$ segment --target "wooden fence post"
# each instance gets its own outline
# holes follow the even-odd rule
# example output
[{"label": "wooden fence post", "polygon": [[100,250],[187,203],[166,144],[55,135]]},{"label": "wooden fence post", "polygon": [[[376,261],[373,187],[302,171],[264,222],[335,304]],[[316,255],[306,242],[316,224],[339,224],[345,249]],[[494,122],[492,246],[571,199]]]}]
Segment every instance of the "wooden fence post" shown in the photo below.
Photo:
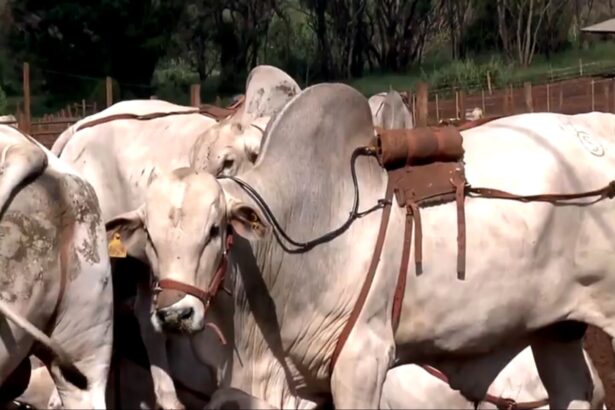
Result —
[{"label": "wooden fence post", "polygon": [[113,101],[112,79],[109,75],[108,76],[107,75],[105,84],[106,94],[106,106],[108,107],[112,105]]},{"label": "wooden fence post", "polygon": [[547,107],[547,112],[550,112],[550,98],[551,100],[550,93],[550,83],[547,83],[546,86],[547,101],[546,99]]},{"label": "wooden fence post", "polygon": [[510,95],[510,100],[511,114],[515,114],[516,112],[516,108],[514,96],[514,89],[513,84],[511,84],[509,85]]},{"label": "wooden fence post", "polygon": [[591,110],[594,111],[595,111],[595,83],[594,79],[592,79],[590,84],[591,96]]},{"label": "wooden fence post", "polygon": [[560,82],[559,91],[559,107],[558,112],[560,112],[560,114],[563,110],[564,100],[564,91],[563,84],[564,83]]},{"label": "wooden fence post", "polygon": [[192,84],[190,87],[190,105],[197,108],[201,106],[200,91],[201,87],[200,83],[195,83],[197,84]]},{"label": "wooden fence post", "polygon": [[604,102],[603,109],[604,113],[609,111],[610,103],[610,89],[608,84],[609,83],[605,81],[603,84],[603,88]]},{"label": "wooden fence post", "polygon": [[533,112],[533,103],[532,86],[531,82],[525,82],[524,85],[524,92],[526,108],[529,112]]},{"label": "wooden fence post", "polygon": [[455,101],[455,112],[454,117],[459,117],[459,95],[458,90],[454,89]]},{"label": "wooden fence post", "polygon": [[486,115],[485,98],[485,93],[484,89],[481,89],[481,103],[482,107],[483,115]]},{"label": "wooden fence post", "polygon": [[22,130],[28,134],[31,130],[31,111],[30,76],[30,67],[28,61],[23,64],[23,80],[24,114],[24,119],[22,127]]},{"label": "wooden fence post", "polygon": [[[404,103],[409,111],[411,112],[412,108],[412,94],[413,94],[412,90],[407,90],[406,93],[406,97],[404,101]],[[414,117],[413,120],[414,122]]]},{"label": "wooden fence post", "polygon": [[509,97],[509,88],[507,85],[503,90],[503,106],[502,110],[504,115],[508,115],[511,113]]},{"label": "wooden fence post", "polygon": [[492,85],[490,73],[491,72],[487,71],[487,83],[489,95],[492,95]]},{"label": "wooden fence post", "polygon": [[438,122],[439,124],[440,118],[439,99],[438,93],[436,93],[435,96],[436,117],[437,124]]},{"label": "wooden fence post", "polygon": [[419,82],[416,87],[417,109],[417,126],[428,126],[428,84],[425,82]]},{"label": "wooden fence post", "polygon": [[465,94],[463,89],[459,90],[459,108],[460,114],[459,112],[459,117],[461,120],[465,120],[466,116],[465,107]]}]

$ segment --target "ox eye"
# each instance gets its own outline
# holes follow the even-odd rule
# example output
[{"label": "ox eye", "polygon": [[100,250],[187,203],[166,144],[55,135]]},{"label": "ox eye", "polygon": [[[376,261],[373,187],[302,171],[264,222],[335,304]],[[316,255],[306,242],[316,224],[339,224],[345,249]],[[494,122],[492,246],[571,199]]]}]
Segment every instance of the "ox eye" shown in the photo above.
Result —
[{"label": "ox eye", "polygon": [[210,232],[210,237],[212,237],[212,238],[218,235],[219,233],[219,227],[214,225],[214,226],[211,227]]}]

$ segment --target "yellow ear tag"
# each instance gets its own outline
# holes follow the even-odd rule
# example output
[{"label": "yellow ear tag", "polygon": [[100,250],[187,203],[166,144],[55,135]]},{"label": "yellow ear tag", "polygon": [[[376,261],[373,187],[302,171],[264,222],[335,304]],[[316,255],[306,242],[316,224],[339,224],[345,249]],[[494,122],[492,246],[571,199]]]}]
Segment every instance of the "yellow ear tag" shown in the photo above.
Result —
[{"label": "yellow ear tag", "polygon": [[110,258],[126,258],[127,254],[127,251],[124,245],[121,241],[121,237],[119,233],[115,232],[112,239],[108,245],[108,252]]}]

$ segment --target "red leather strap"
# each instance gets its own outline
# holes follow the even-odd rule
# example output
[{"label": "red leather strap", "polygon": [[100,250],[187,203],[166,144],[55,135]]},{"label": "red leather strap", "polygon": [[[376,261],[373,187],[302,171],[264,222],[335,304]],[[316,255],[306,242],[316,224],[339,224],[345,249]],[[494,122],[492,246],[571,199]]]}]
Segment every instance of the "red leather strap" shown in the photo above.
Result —
[{"label": "red leather strap", "polygon": [[[496,396],[487,393],[482,401],[485,401],[495,405],[501,410],[532,410],[549,404],[548,398],[536,401],[524,402],[518,403],[513,399]],[[447,376],[438,370],[431,366],[425,365],[420,366],[429,373],[449,385],[449,381]]]},{"label": "red leather strap", "polygon": [[171,279],[162,279],[158,282],[158,286],[160,290],[175,290],[195,297],[205,304],[208,302],[209,296],[209,292],[201,290],[200,288]]},{"label": "red leather strap", "polygon": [[387,185],[386,196],[386,203],[383,209],[379,230],[371,262],[364,282],[349,318],[341,332],[336,345],[332,354],[330,365],[330,373],[332,374],[338,357],[352,330],[358,319],[360,313],[365,303],[379,263],[386,235],[391,209],[391,201],[393,194],[392,186],[389,181]]},{"label": "red leather strap", "polygon": [[164,290],[172,290],[184,293],[195,297],[201,301],[205,307],[205,312],[208,309],[211,298],[215,296],[220,289],[224,279],[228,264],[228,253],[232,247],[234,240],[232,230],[229,228],[226,238],[223,254],[219,265],[211,280],[207,290],[203,290],[198,287],[175,280],[171,279],[162,279],[158,281],[157,286],[154,290],[154,293],[158,293]]},{"label": "red leather strap", "polygon": [[407,206],[406,211],[406,220],[401,260],[396,287],[394,294],[394,298],[392,312],[392,320],[394,334],[398,327],[405,291],[406,282],[409,263],[412,236],[413,220],[413,214],[411,208]]}]

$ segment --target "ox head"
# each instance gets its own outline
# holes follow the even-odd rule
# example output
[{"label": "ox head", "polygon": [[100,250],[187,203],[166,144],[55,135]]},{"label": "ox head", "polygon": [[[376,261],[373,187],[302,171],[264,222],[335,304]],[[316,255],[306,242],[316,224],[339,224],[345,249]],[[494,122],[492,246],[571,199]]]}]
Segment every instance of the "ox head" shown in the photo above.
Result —
[{"label": "ox head", "polygon": [[245,101],[235,114],[213,126],[197,139],[190,153],[190,167],[199,170],[206,170],[215,175],[234,175],[240,173],[254,163],[259,153],[264,132],[271,118],[277,114],[292,98],[300,92],[300,87],[290,76],[283,71],[275,67],[267,65],[256,66],[250,73],[246,83]]},{"label": "ox head", "polygon": [[214,176],[206,172],[199,172],[189,168],[181,168],[169,173],[161,173],[151,180],[147,191],[145,203],[137,209],[114,218],[106,224],[108,237],[119,234],[129,256],[139,259],[150,265],[158,287],[155,291],[154,308],[151,319],[155,329],[173,332],[190,333],[201,331],[206,324],[206,313],[221,286],[228,264],[227,258],[234,232],[249,239],[262,238],[269,229],[259,211],[250,206],[227,201],[221,188]]},{"label": "ox head", "polygon": [[226,176],[235,175],[246,170],[254,164],[259,153],[264,131],[269,121],[269,117],[260,117],[246,123],[231,117],[220,122],[210,128],[198,138],[191,149],[189,157],[190,165],[194,169],[206,171],[215,175],[222,175]]}]

